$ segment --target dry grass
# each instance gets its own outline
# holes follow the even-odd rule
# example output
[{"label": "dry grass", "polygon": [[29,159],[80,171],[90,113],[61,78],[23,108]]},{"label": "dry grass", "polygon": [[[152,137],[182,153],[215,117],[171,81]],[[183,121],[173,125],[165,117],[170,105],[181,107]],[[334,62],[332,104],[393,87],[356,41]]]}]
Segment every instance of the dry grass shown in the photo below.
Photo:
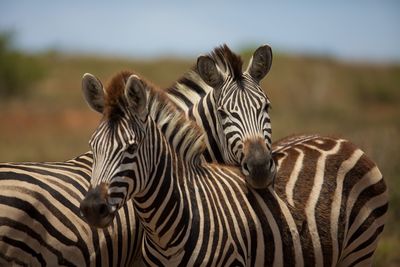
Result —
[{"label": "dry grass", "polygon": [[[390,209],[390,219],[380,243],[376,259],[376,266],[399,266],[400,256],[396,251],[400,245],[400,230],[398,226],[400,219],[400,194],[396,188],[400,188],[400,155],[399,151],[400,145],[400,66],[370,65],[353,64],[337,62],[330,59],[277,55],[274,59],[273,68],[262,84],[272,103],[273,140],[295,133],[315,133],[339,135],[351,140],[358,145],[377,162],[389,185],[391,198]],[[68,159],[88,150],[87,142],[100,117],[86,106],[81,95],[80,84],[83,73],[90,72],[105,80],[122,69],[133,69],[155,83],[164,87],[169,85],[191,66],[193,60],[162,59],[154,61],[134,61],[106,58],[63,56],[54,54],[41,57],[42,62],[49,70],[45,78],[33,88],[28,98],[0,103],[0,161],[43,161]]]}]

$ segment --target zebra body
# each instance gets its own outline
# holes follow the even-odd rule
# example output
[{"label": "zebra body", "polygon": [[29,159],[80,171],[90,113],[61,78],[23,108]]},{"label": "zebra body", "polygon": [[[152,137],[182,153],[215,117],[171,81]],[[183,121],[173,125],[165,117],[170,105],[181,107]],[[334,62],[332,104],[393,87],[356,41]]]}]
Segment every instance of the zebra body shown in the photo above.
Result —
[{"label": "zebra body", "polygon": [[[214,266],[333,266],[370,265],[379,235],[383,228],[387,207],[387,190],[381,174],[375,164],[360,150],[346,140],[317,137],[313,136],[280,141],[274,152],[278,165],[275,192],[271,187],[256,190],[248,186],[243,176],[236,168],[215,164],[207,164],[201,156],[204,148],[202,133],[189,122],[160,109],[169,105],[167,101],[137,77],[132,74],[124,87],[103,103],[104,117],[90,142],[94,153],[92,188],[81,204],[81,209],[88,222],[96,226],[111,222],[116,210],[132,197],[139,217],[145,230],[142,252],[146,264],[157,266],[194,266],[204,264]],[[169,123],[161,126],[151,118],[169,119]],[[97,105],[101,98],[95,98]],[[100,214],[98,210],[108,210]]]},{"label": "zebra body", "polygon": [[0,266],[7,266],[13,265],[18,266],[132,266],[136,260],[140,263],[140,257],[137,252],[142,239],[142,229],[138,227],[138,219],[134,212],[131,200],[117,213],[117,218],[110,227],[98,230],[90,227],[80,216],[79,203],[86,193],[89,187],[92,162],[92,153],[87,153],[79,157],[65,162],[39,163],[6,163],[0,164]]}]

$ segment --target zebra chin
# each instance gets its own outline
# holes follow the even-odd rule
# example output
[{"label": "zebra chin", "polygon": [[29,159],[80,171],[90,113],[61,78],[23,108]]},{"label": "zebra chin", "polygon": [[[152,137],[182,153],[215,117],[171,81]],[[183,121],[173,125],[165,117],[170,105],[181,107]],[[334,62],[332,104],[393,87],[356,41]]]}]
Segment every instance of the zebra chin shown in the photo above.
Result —
[{"label": "zebra chin", "polygon": [[87,193],[85,197],[82,201],[80,205],[80,210],[81,214],[84,219],[90,226],[98,228],[104,228],[109,226],[112,222],[116,214],[116,207],[111,205],[107,203],[103,188],[100,186],[94,189],[90,189]]},{"label": "zebra chin", "polygon": [[[255,169],[251,172],[248,172],[248,175],[246,175],[246,181],[248,185],[254,189],[265,189],[270,186],[274,186],[275,179],[276,173],[274,163],[270,163],[272,164],[269,164],[264,167]],[[270,165],[273,164],[273,166]]]}]

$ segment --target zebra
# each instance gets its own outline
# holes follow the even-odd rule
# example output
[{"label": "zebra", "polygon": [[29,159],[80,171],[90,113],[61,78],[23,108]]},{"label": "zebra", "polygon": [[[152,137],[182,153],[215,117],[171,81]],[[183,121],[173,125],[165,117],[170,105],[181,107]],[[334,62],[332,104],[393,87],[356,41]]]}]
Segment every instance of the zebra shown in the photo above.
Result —
[{"label": "zebra", "polygon": [[[85,229],[86,236],[71,230],[80,245],[61,252],[55,249],[48,253],[49,248],[60,245],[61,240],[66,240],[71,237],[60,235],[54,239],[46,239],[47,232],[25,234],[24,238],[15,240],[11,237],[18,227],[23,225],[17,223],[20,219],[20,214],[10,212],[8,217],[4,219],[0,225],[2,246],[0,251],[4,251],[0,257],[6,262],[34,265],[38,262],[52,265],[56,260],[59,264],[63,263],[75,265],[90,265],[98,263],[102,264],[124,265],[124,260],[107,254],[102,252],[107,245],[107,252],[120,250],[115,245],[115,240],[104,231],[103,234]],[[91,164],[91,153],[88,152],[82,156],[66,162],[4,164],[7,171],[3,171],[3,167],[0,168],[1,181],[7,184],[10,183],[21,192],[17,197],[10,199],[8,195],[10,191],[0,191],[0,197],[8,202],[1,203],[8,209],[15,210],[15,205],[26,204],[20,208],[37,205],[43,205],[49,201],[39,193],[34,193],[33,187],[46,195],[59,194],[60,188],[66,188],[65,177],[72,177],[81,184],[75,182],[71,183],[76,186],[74,196],[82,195],[87,188],[88,174]],[[221,141],[224,136],[220,124],[210,117],[211,112],[215,116],[217,108],[214,104],[213,88],[201,81],[204,71],[190,71],[178,82],[172,87],[168,89],[168,96],[177,103],[192,90],[190,102],[180,103],[179,108],[187,110],[191,114],[200,114],[197,119],[203,127],[208,125],[213,127],[208,129],[210,133],[208,140],[212,140],[213,146],[208,145],[209,152],[204,153],[209,160],[216,160],[215,155],[229,155],[221,149]],[[243,83],[236,77],[240,77],[238,70],[242,63],[240,58],[231,52],[228,47],[225,45],[215,49],[209,56],[199,57],[196,68],[200,68],[203,61],[212,62],[218,62],[217,66],[219,70],[225,69],[224,75],[227,81],[224,87],[215,87],[215,91],[223,92],[236,88],[233,82],[240,82],[243,90],[253,92],[245,100],[250,101],[261,92],[258,83],[269,70],[272,57],[271,50],[268,46],[261,46],[253,55],[253,61],[262,66],[246,72],[254,75],[242,74],[247,79],[242,79]],[[130,230],[134,240],[133,245],[124,250],[120,254],[124,255],[130,251],[137,251],[142,229],[138,224],[129,203],[118,222],[118,227],[124,231]],[[42,212],[41,223],[47,222],[49,229],[60,226],[55,213],[48,211]],[[78,215],[76,206],[70,206],[74,216],[72,222],[85,230]],[[267,144],[270,149],[270,124],[268,113],[266,122]],[[29,217],[23,217],[26,230],[34,220]],[[136,257],[140,262],[140,255],[136,254],[134,258],[130,256],[125,262],[130,264]],[[25,257],[18,257],[22,250],[22,244],[30,253],[25,253]],[[65,210],[64,204],[56,201],[58,210]],[[203,103],[197,104],[203,96],[208,107],[204,109]],[[70,257],[70,251],[76,251],[81,257]],[[81,160],[85,162],[87,168],[83,172]],[[33,246],[39,237],[41,246]],[[261,106],[263,100],[270,101],[264,96],[260,96]],[[98,236],[106,240],[99,245]],[[25,198],[31,199],[32,203],[24,202]],[[217,156],[219,162],[224,161],[221,157]],[[247,125],[242,125],[241,129],[246,129]],[[254,76],[255,82],[248,79]],[[195,91],[200,88],[205,91]],[[50,222],[56,221],[55,226]],[[64,168],[68,164],[68,171]],[[230,78],[234,75],[236,75],[235,79]],[[249,63],[249,69],[253,65]],[[22,175],[20,169],[24,169]],[[197,97],[193,92],[198,93]],[[229,96],[224,98],[229,100]],[[210,102],[214,106],[209,106]],[[207,77],[203,80],[207,81]]]},{"label": "zebra", "polygon": [[89,187],[92,167],[92,153],[88,152],[74,159],[63,162],[37,163],[0,163],[0,266],[130,266],[140,262],[140,246],[142,238],[142,228],[138,227],[139,222],[134,210],[132,200],[123,206],[117,214],[112,226],[105,229],[90,228],[80,215],[79,204]]},{"label": "zebra", "polygon": [[190,119],[195,120],[200,127],[204,129],[207,149],[203,152],[207,161],[240,166],[243,173],[246,177],[246,181],[254,188],[265,188],[272,183],[275,176],[275,164],[271,156],[271,123],[269,115],[270,101],[260,86],[260,82],[270,70],[272,63],[272,51],[270,46],[264,45],[257,48],[251,58],[247,69],[243,72],[242,68],[243,62],[241,57],[232,52],[227,45],[221,45],[208,54],[198,57],[196,67],[186,73],[172,86],[166,89],[168,96]]},{"label": "zebra", "polygon": [[129,199],[133,199],[135,209],[144,229],[142,252],[145,264],[157,266],[197,266],[202,265],[221,266],[370,266],[377,243],[384,226],[388,204],[387,188],[380,170],[361,150],[347,140],[316,136],[296,137],[278,142],[274,150],[274,156],[277,162],[276,188],[254,189],[245,182],[245,178],[238,169],[230,166],[206,162],[202,156],[205,146],[203,133],[193,122],[188,120],[173,107],[166,96],[135,75],[131,75],[126,81],[114,82],[114,87],[107,88],[106,92],[92,90],[86,99],[90,106],[98,108],[103,117],[90,142],[94,157],[90,189],[80,207],[87,221],[93,226],[103,227],[112,222],[114,215]]}]

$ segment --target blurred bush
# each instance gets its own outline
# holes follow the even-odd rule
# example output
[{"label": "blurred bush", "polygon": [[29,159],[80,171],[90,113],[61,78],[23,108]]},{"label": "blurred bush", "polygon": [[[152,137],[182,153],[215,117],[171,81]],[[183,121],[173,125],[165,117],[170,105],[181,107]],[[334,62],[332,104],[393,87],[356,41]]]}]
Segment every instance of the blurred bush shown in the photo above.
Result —
[{"label": "blurred bush", "polygon": [[0,33],[0,100],[3,100],[15,97],[19,97],[27,95],[33,84],[44,76],[44,66],[39,63],[38,59],[34,56],[28,55],[21,52],[14,48],[12,40],[13,40],[13,34],[8,32],[4,33]]}]

